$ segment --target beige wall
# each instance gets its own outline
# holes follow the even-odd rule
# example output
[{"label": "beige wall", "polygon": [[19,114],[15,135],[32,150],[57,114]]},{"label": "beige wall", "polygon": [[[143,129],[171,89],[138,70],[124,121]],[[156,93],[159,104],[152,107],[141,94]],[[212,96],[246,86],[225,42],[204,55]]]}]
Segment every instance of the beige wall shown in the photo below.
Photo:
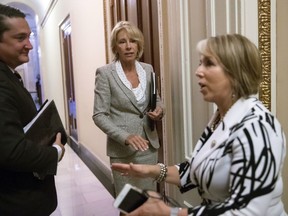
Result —
[{"label": "beige wall", "polygon": [[[287,15],[288,7],[288,1],[283,1],[279,0],[281,1],[277,1],[277,15],[276,19],[277,23],[276,28],[277,28],[276,35],[277,42],[276,45],[277,50],[276,57],[276,68],[277,72],[276,81],[276,95],[277,93],[276,102],[276,109],[277,117],[281,123],[283,127],[286,134],[286,138],[288,139],[288,100],[287,96],[288,88],[287,82],[288,84],[288,37],[288,13]],[[284,183],[284,193],[283,200],[285,207],[286,211],[288,211],[288,187],[287,183],[288,175],[288,155],[286,155],[286,161],[284,167],[283,177]]]},{"label": "beige wall", "polygon": [[50,12],[48,19],[40,29],[41,47],[41,66],[45,98],[55,99],[57,105],[64,120],[65,118],[64,108],[63,77],[62,73],[61,50],[59,32],[59,26],[68,15],[70,16],[72,31],[72,41],[73,63],[76,103],[77,101],[77,121],[79,142],[94,153],[109,168],[109,161],[106,155],[106,135],[95,126],[92,119],[94,92],[94,81],[96,68],[106,64],[105,41],[104,27],[103,4],[103,0],[85,0],[85,2],[73,0],[58,0]]}]

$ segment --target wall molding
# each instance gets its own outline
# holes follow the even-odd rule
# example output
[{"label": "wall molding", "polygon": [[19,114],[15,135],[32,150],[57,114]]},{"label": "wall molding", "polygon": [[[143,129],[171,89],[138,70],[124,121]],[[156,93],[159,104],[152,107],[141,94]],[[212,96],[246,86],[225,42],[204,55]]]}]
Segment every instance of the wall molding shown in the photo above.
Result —
[{"label": "wall molding", "polygon": [[44,28],[45,24],[49,17],[53,9],[58,1],[59,0],[51,0],[49,4],[49,6],[41,22],[40,26],[43,28]]},{"label": "wall molding", "polygon": [[258,45],[260,53],[262,60],[262,72],[263,70],[262,77],[262,82],[260,88],[259,97],[263,104],[270,110],[271,110],[271,4],[270,0],[258,0]]},{"label": "wall molding", "polygon": [[190,26],[189,19],[189,4],[188,0],[183,0],[179,2],[180,6],[180,21],[181,53],[182,58],[181,59],[182,88],[183,102],[183,126],[185,154],[185,158],[189,160],[192,156],[193,148],[194,147],[190,144],[193,143],[192,112],[193,110],[191,96],[192,89],[191,76],[190,72],[192,68],[191,63],[190,49],[191,45],[190,46],[189,24]]}]

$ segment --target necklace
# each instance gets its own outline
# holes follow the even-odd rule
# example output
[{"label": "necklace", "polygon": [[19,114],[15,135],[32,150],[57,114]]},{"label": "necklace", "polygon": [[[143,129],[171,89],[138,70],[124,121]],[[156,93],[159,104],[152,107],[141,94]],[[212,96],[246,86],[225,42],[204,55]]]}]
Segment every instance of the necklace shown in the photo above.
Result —
[{"label": "necklace", "polygon": [[223,120],[225,116],[231,108],[233,104],[232,104],[228,110],[227,110],[223,116],[219,115],[221,114],[219,112],[216,118],[215,118],[210,127],[210,128],[212,132],[213,133],[217,128]]},{"label": "necklace", "polygon": [[219,116],[221,115],[219,113],[218,115],[212,123],[210,128],[212,132],[214,132],[220,124],[222,121],[223,123],[223,117]]},{"label": "necklace", "polygon": [[220,115],[219,110],[218,108],[218,114],[217,116],[212,123],[210,127],[210,128],[212,132],[213,133],[217,128],[223,120],[226,115],[229,111],[235,102],[234,100],[232,103],[232,104],[224,114],[223,116]]}]

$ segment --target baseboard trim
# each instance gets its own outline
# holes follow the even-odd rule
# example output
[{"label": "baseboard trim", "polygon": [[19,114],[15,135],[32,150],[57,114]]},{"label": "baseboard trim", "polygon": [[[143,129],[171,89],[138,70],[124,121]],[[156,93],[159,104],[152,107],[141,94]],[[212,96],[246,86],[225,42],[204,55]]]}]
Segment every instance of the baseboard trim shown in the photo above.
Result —
[{"label": "baseboard trim", "polygon": [[111,170],[108,169],[99,158],[93,154],[86,147],[80,143],[77,143],[73,138],[69,137],[68,143],[69,145],[79,157],[86,165],[97,178],[103,185],[113,197],[115,197],[115,193],[112,179]]}]

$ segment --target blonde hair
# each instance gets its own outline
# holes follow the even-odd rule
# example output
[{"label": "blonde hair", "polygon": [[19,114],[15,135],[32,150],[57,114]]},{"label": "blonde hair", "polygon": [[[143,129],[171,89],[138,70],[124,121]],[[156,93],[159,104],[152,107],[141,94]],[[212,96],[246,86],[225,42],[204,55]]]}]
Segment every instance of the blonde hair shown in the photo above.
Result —
[{"label": "blonde hair", "polygon": [[232,83],[233,93],[237,98],[242,97],[247,97],[250,95],[258,93],[260,84],[262,79],[262,68],[261,57],[257,48],[248,38],[239,34],[228,34],[209,38],[201,41],[197,45],[197,50],[202,54],[206,56],[212,56],[216,59],[223,69],[225,73],[229,76]]},{"label": "blonde hair", "polygon": [[114,27],[111,33],[111,47],[112,51],[115,56],[115,59],[113,60],[118,60],[119,58],[119,57],[116,51],[117,37],[118,34],[121,30],[125,30],[128,34],[129,38],[130,38],[137,42],[138,47],[137,60],[139,60],[143,54],[144,50],[144,37],[141,31],[135,26],[131,23],[127,21],[119,21]]}]

